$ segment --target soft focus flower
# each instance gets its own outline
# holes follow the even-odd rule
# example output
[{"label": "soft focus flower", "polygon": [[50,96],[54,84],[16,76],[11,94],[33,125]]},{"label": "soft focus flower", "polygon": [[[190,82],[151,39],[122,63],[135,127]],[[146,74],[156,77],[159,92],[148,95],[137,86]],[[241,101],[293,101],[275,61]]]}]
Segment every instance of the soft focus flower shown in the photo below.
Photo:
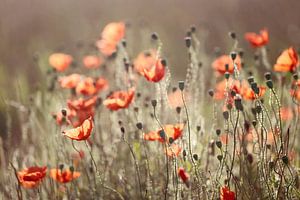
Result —
[{"label": "soft focus flower", "polygon": [[226,187],[222,187],[220,193],[220,199],[223,200],[235,200],[235,194],[232,190],[231,192],[229,188],[225,186]]},{"label": "soft focus flower", "polygon": [[117,50],[117,45],[124,36],[125,34],[125,24],[122,22],[115,22],[107,24],[102,32],[101,36],[101,40],[97,41],[96,45],[99,49],[104,55],[109,56]]},{"label": "soft focus flower", "polygon": [[101,77],[97,78],[97,80],[92,79],[94,78],[88,77],[78,83],[76,87],[76,94],[80,94],[88,96],[94,95],[101,91],[106,90],[108,87],[108,81],[105,79]]},{"label": "soft focus flower", "polygon": [[297,53],[293,47],[290,47],[282,52],[280,56],[278,57],[275,65],[274,66],[274,71],[279,72],[293,72],[295,71],[298,64],[298,57]]},{"label": "soft focus flower", "polygon": [[93,126],[93,122],[92,117],[90,117],[84,121],[80,126],[72,129],[66,130],[62,132],[65,136],[69,137],[70,139],[79,141],[88,139],[91,134],[94,124]]},{"label": "soft focus flower", "polygon": [[157,52],[154,50],[148,50],[150,51],[140,53],[134,62],[134,66],[137,72],[138,72],[148,80],[148,81],[153,82],[158,82],[164,77],[165,73],[165,67],[162,65],[161,60],[160,58],[157,58]]},{"label": "soft focus flower", "polygon": [[100,67],[101,63],[102,65],[102,60],[97,56],[91,55],[87,55],[89,56],[85,56],[83,59],[83,63],[86,68],[91,69],[95,69],[99,67]]},{"label": "soft focus flower", "polygon": [[63,183],[67,183],[73,180],[78,178],[79,176],[80,178],[80,172],[74,171],[72,171],[68,169],[64,170],[58,169],[51,169],[50,172],[50,177],[57,181],[58,182]]},{"label": "soft focus flower", "polygon": [[167,146],[167,150],[166,152],[169,157],[176,157],[181,153],[182,149],[179,145],[175,144],[170,145],[168,148]]},{"label": "soft focus flower", "polygon": [[269,35],[267,29],[264,29],[260,31],[260,34],[252,33],[254,32],[246,33],[245,35],[245,39],[254,47],[261,47],[265,45],[269,42]]},{"label": "soft focus flower", "polygon": [[[165,140],[165,138],[163,137],[171,138],[175,141],[177,139],[181,137],[183,133],[184,124],[179,124],[171,125],[173,124],[170,124],[163,126],[163,130],[161,129],[160,129],[156,131],[152,131],[146,134],[144,134],[144,139],[146,140],[153,141],[157,141],[164,142]],[[167,135],[162,135],[162,132],[165,134]],[[164,129],[164,132],[163,131]]]},{"label": "soft focus flower", "polygon": [[71,74],[71,75],[60,77],[59,77],[58,81],[61,87],[64,88],[70,89],[75,88],[80,81],[82,76],[79,74]]},{"label": "soft focus flower", "polygon": [[30,167],[22,170],[22,171],[17,172],[18,178],[20,183],[23,187],[28,189],[37,187],[41,182],[46,175],[47,167],[39,167],[33,166],[35,167]]},{"label": "soft focus flower", "polygon": [[282,107],[280,108],[281,120],[286,121],[291,121],[289,120],[293,119],[293,110],[291,108],[287,107]]},{"label": "soft focus flower", "polygon": [[103,102],[103,103],[108,109],[112,110],[116,110],[123,109],[128,107],[132,101],[134,96],[135,90],[136,89],[132,88],[127,91],[116,91],[114,92],[106,98]]},{"label": "soft focus flower", "polygon": [[[223,74],[228,71],[228,72],[232,74],[234,71],[234,67],[233,62],[230,56],[228,55],[223,55],[219,57],[218,57],[212,64],[213,69],[219,74]],[[241,68],[241,60],[239,55],[238,54],[234,62],[238,70],[242,69]],[[228,69],[225,68],[229,67],[228,68]]]},{"label": "soft focus flower", "polygon": [[180,167],[178,170],[178,175],[181,179],[186,185],[188,188],[189,186],[189,175],[186,173],[184,168]]},{"label": "soft focus flower", "polygon": [[66,54],[60,53],[55,53],[51,55],[50,54],[49,60],[49,64],[57,70],[55,71],[61,72],[65,71],[70,65],[71,64],[73,60],[72,56]]}]

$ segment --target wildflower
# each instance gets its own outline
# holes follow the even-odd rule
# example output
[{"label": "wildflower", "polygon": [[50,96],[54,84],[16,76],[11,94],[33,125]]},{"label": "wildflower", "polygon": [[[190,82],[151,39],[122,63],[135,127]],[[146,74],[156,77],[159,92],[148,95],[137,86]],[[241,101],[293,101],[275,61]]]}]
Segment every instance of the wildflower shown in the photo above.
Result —
[{"label": "wildflower", "polygon": [[46,175],[47,168],[46,166],[42,167],[38,167],[34,166],[35,167],[30,167],[22,170],[22,171],[17,172],[17,174],[20,184],[25,188],[29,189],[37,187],[41,182]]},{"label": "wildflower", "polygon": [[229,188],[225,186],[226,187],[223,187],[221,188],[220,197],[221,200],[233,200],[237,199],[235,197],[235,194],[232,190],[231,192]]},{"label": "wildflower", "polygon": [[289,120],[293,119],[293,110],[291,108],[287,107],[282,107],[280,108],[281,120],[286,121],[291,121]]},{"label": "wildflower", "polygon": [[91,55],[87,55],[89,56],[85,56],[83,59],[83,63],[86,68],[91,69],[95,69],[99,67],[102,63],[102,60],[97,56]]},{"label": "wildflower", "polygon": [[59,83],[62,88],[70,89],[75,88],[80,81],[81,79],[81,75],[79,74],[71,74],[71,75],[60,77],[58,80]]},{"label": "wildflower", "polygon": [[295,71],[298,64],[298,57],[297,53],[293,47],[290,47],[282,52],[280,56],[278,57],[275,65],[274,66],[274,71],[279,72],[293,72]]},{"label": "wildflower", "polygon": [[132,88],[127,91],[116,91],[114,92],[106,98],[103,102],[103,103],[108,109],[112,110],[116,110],[123,109],[128,107],[132,101],[134,96],[135,90],[136,89]]},{"label": "wildflower", "polygon": [[[222,75],[223,74],[226,72],[229,72],[231,75],[234,71],[234,67],[233,62],[230,56],[226,55],[221,55],[223,56],[218,57],[212,64],[213,69],[217,72]],[[242,69],[241,68],[241,60],[239,55],[237,55],[235,60],[234,62],[238,70]]]},{"label": "wildflower", "polygon": [[92,130],[94,125],[93,124],[92,117],[90,117],[84,121],[81,125],[75,128],[67,130],[62,132],[65,136],[69,137],[70,139],[79,141],[88,139],[91,134]]},{"label": "wildflower", "polygon": [[157,58],[157,52],[154,50],[148,50],[150,51],[140,53],[136,59],[135,58],[134,64],[135,70],[143,76],[149,81],[152,82],[158,82],[164,77],[165,73],[165,68],[164,64],[166,65],[166,63],[165,63],[163,64],[162,60],[159,58]]},{"label": "wildflower", "polygon": [[245,34],[245,38],[252,46],[256,48],[259,47],[265,46],[269,41],[269,37],[268,30],[266,29],[264,29],[260,31],[260,34],[252,33],[254,32],[247,33]]},{"label": "wildflower", "polygon": [[90,77],[88,77],[80,81],[76,87],[76,93],[78,94],[82,94],[88,96],[93,95],[99,92],[100,91],[104,90],[108,88],[108,83],[106,79],[99,77],[96,81],[92,78]]},{"label": "wildflower", "polygon": [[164,131],[167,137],[168,138],[172,138],[174,141],[182,136],[183,132],[184,124],[177,124],[173,125],[169,124],[163,127],[163,131],[162,129],[160,129],[156,131],[152,131],[144,135],[144,139],[147,140],[152,141],[156,141],[165,142],[165,138],[161,137],[161,132]]},{"label": "wildflower", "polygon": [[167,150],[166,152],[169,157],[176,157],[181,153],[182,149],[179,145],[175,144],[170,145],[168,148],[167,146]]},{"label": "wildflower", "polygon": [[67,183],[75,179],[76,179],[81,176],[80,172],[74,171],[72,171],[69,169],[64,170],[60,169],[51,169],[50,172],[50,177],[57,181],[58,182],[63,183]]},{"label": "wildflower", "polygon": [[189,181],[189,175],[186,173],[184,168],[180,167],[178,170],[178,174],[181,179],[186,185],[188,188],[190,184]]},{"label": "wildflower", "polygon": [[72,56],[66,54],[60,53],[55,53],[51,55],[50,54],[49,60],[49,64],[57,70],[55,71],[61,72],[65,71],[70,65],[71,64],[73,60]]}]

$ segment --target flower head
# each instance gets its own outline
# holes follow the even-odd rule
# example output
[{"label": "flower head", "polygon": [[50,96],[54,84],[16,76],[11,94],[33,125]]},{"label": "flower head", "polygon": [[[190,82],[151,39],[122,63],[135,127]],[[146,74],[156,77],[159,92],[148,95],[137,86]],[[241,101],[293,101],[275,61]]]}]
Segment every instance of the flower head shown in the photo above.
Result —
[{"label": "flower head", "polygon": [[20,183],[24,188],[28,188],[28,189],[37,187],[41,182],[46,175],[47,169],[47,167],[39,167],[33,166],[35,167],[30,167],[22,170],[22,171],[17,172],[17,175]]},{"label": "flower head", "polygon": [[128,107],[132,101],[134,96],[135,90],[136,89],[132,88],[127,91],[116,91],[114,92],[106,98],[103,102],[103,103],[108,109],[112,110],[116,110],[123,109]]},{"label": "flower head", "polygon": [[298,57],[297,53],[293,47],[290,47],[282,52],[280,56],[278,57],[275,65],[274,66],[274,71],[279,72],[293,72],[295,71],[298,64]]},{"label": "flower head", "polygon": [[73,60],[72,56],[66,54],[60,53],[55,53],[51,55],[50,54],[49,60],[49,64],[59,72],[63,72],[64,71],[69,67]]},{"label": "flower head", "polygon": [[74,171],[72,171],[68,169],[64,170],[60,169],[51,169],[50,172],[50,177],[57,181],[58,182],[63,183],[67,183],[73,180],[78,178],[81,175],[80,172]]},{"label": "flower head", "polygon": [[252,46],[256,48],[257,47],[261,47],[265,45],[269,42],[269,35],[267,29],[264,29],[260,31],[260,34],[252,33],[254,32],[247,33],[245,34],[245,38]]}]

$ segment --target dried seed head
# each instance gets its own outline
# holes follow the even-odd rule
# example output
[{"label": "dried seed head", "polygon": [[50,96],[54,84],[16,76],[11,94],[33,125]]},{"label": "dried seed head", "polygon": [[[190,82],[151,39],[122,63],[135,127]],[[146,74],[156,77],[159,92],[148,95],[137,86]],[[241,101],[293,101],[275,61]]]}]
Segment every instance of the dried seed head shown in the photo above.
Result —
[{"label": "dried seed head", "polygon": [[259,105],[258,104],[255,108],[256,113],[259,113],[257,114],[261,113],[262,109],[263,108]]},{"label": "dried seed head", "polygon": [[157,105],[157,100],[153,99],[152,101],[151,99],[151,105],[155,108]]},{"label": "dried seed head", "polygon": [[171,144],[175,141],[174,140],[171,136],[169,139],[169,143]]},{"label": "dried seed head", "polygon": [[134,111],[137,112],[139,111],[139,108],[138,107],[134,107]]},{"label": "dried seed head", "polygon": [[252,82],[254,83],[251,83],[251,88],[254,92],[254,93],[258,95],[259,93],[259,87],[258,87],[256,82]]},{"label": "dried seed head", "polygon": [[183,81],[179,81],[178,84],[180,90],[183,91],[185,86],[185,82]]},{"label": "dried seed head", "polygon": [[201,130],[201,126],[200,125],[196,126],[197,133],[198,132]]},{"label": "dried seed head", "polygon": [[143,124],[140,122],[139,121],[136,125],[137,128],[141,130],[142,128],[143,130]]},{"label": "dried seed head", "polygon": [[63,170],[64,166],[64,164],[60,164],[59,167],[60,170]]},{"label": "dried seed head", "polygon": [[127,44],[126,40],[123,38],[122,41],[122,45],[125,49],[127,45]]},{"label": "dried seed head", "polygon": [[197,26],[193,25],[190,27],[190,31],[193,33],[197,32],[196,31],[196,27]]},{"label": "dried seed head", "polygon": [[244,51],[243,50],[239,50],[239,56],[242,57],[244,56]]}]

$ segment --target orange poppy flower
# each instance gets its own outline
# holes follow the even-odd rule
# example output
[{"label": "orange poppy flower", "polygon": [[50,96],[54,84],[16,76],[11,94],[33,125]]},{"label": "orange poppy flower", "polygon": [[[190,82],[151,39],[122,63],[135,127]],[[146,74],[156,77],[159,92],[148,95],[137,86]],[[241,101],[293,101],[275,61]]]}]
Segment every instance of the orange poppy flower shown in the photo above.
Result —
[{"label": "orange poppy flower", "polygon": [[108,84],[107,80],[101,77],[99,77],[96,81],[92,78],[90,77],[88,77],[86,78],[77,84],[76,91],[76,92],[78,95],[80,94],[88,96],[93,95],[103,90],[105,90],[108,88]]},{"label": "orange poppy flower", "polygon": [[117,45],[124,36],[125,34],[125,24],[121,22],[113,22],[115,23],[110,23],[107,25],[105,27],[101,35],[101,40],[97,41],[96,45],[99,49],[104,55],[109,56],[117,50]]},{"label": "orange poppy flower", "polygon": [[82,141],[80,140],[85,140],[90,137],[92,130],[94,125],[93,124],[92,117],[90,117],[84,121],[81,125],[75,128],[63,131],[62,133],[66,136],[73,140]]},{"label": "orange poppy flower", "polygon": [[50,172],[50,177],[57,181],[58,182],[63,183],[67,183],[73,180],[78,178],[81,175],[80,172],[75,171],[73,172],[68,169],[64,170],[58,169],[51,169]]},{"label": "orange poppy flower", "polygon": [[176,157],[181,153],[182,149],[179,145],[175,144],[170,145],[172,146],[167,147],[167,151],[166,152],[169,157]]},{"label": "orange poppy flower", "polygon": [[269,35],[267,29],[264,29],[260,31],[260,34],[252,33],[254,32],[246,33],[245,35],[245,39],[254,47],[261,47],[265,45],[269,42]]},{"label": "orange poppy flower", "polygon": [[186,185],[188,188],[189,186],[189,177],[188,173],[186,173],[184,168],[180,167],[178,170],[178,175],[181,179]]},{"label": "orange poppy flower", "polygon": [[51,55],[50,54],[49,60],[49,64],[57,70],[55,71],[61,72],[65,71],[70,65],[71,64],[73,60],[72,56],[66,54],[60,53],[55,53]]},{"label": "orange poppy flower", "polygon": [[297,53],[293,47],[290,47],[282,52],[280,56],[278,57],[275,65],[274,66],[274,71],[279,72],[293,72],[295,71],[298,64],[298,57]]},{"label": "orange poppy flower", "polygon": [[58,81],[61,87],[64,88],[70,89],[75,88],[80,81],[82,76],[79,74],[70,74],[72,75],[64,76],[59,78]]},{"label": "orange poppy flower", "polygon": [[103,105],[105,105],[108,109],[112,110],[116,110],[123,109],[128,107],[132,101],[134,96],[135,90],[136,89],[132,88],[127,91],[116,91],[114,92],[110,95],[103,101]]},{"label": "orange poppy flower", "polygon": [[101,77],[99,77],[95,82],[95,87],[97,92],[103,91],[108,89],[109,85],[107,80]]},{"label": "orange poppy flower", "polygon": [[87,55],[89,56],[85,56],[83,59],[83,63],[86,68],[91,69],[95,69],[99,67],[100,67],[101,63],[102,65],[102,60],[97,56],[91,55]]},{"label": "orange poppy flower", "polygon": [[47,167],[38,167],[34,166],[36,167],[30,167],[18,172],[17,174],[20,184],[25,188],[29,189],[37,187],[41,182],[46,175]]},{"label": "orange poppy flower", "polygon": [[154,50],[148,50],[150,51],[140,53],[134,62],[134,66],[137,72],[138,72],[148,80],[148,81],[153,82],[158,82],[164,77],[165,73],[165,67],[162,65],[161,60],[162,59],[157,58],[157,52]]},{"label": "orange poppy flower", "polygon": [[281,119],[284,121],[291,121],[289,120],[293,119],[293,110],[291,108],[287,107],[281,107],[280,109]]},{"label": "orange poppy flower", "polygon": [[[233,62],[230,56],[228,55],[223,55],[219,57],[212,63],[213,70],[214,69],[217,73],[222,75],[223,74],[228,71],[228,72],[232,74],[234,71],[234,67]],[[234,62],[235,62],[236,65],[238,70],[242,69],[241,68],[241,60],[239,55],[237,55],[237,56]],[[226,69],[226,65],[228,65],[228,70]]]},{"label": "orange poppy flower", "polygon": [[[247,83],[245,83],[244,85],[243,83],[242,93],[242,97],[247,100],[254,100],[256,98],[255,95],[254,91],[249,87],[245,85],[247,85]],[[264,95],[266,90],[266,87],[262,86],[259,86],[259,92],[258,97],[260,97]]]},{"label": "orange poppy flower", "polygon": [[237,199],[235,197],[235,194],[232,190],[231,192],[229,188],[225,186],[226,187],[222,187],[220,193],[220,199],[223,200],[233,200]]},{"label": "orange poppy flower", "polygon": [[[167,138],[171,138],[174,140],[175,140],[181,137],[183,133],[184,124],[177,124],[173,125],[169,124],[164,126],[163,127],[163,128],[167,137]],[[146,140],[153,141],[157,141],[164,142],[164,138],[161,137],[161,133],[162,129],[160,129],[156,131],[152,131],[146,134],[144,134],[144,139]]]}]

